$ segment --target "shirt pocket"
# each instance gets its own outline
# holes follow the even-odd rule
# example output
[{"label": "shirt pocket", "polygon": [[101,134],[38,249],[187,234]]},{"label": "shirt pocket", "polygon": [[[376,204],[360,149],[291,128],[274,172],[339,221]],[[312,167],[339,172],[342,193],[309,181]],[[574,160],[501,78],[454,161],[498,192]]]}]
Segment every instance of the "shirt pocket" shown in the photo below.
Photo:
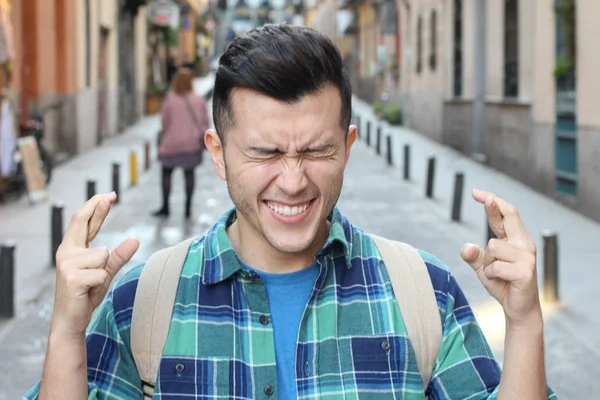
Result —
[{"label": "shirt pocket", "polygon": [[221,398],[229,396],[230,360],[222,358],[205,358],[201,359],[170,357],[164,357],[161,361],[159,375],[158,379],[160,383],[160,391],[162,399],[179,399],[186,396],[191,396],[195,398]]},{"label": "shirt pocket", "polygon": [[[368,398],[377,392],[377,398],[384,398],[395,395],[406,400],[412,397],[407,394],[412,393],[423,393],[423,382],[416,361],[413,348],[405,336],[393,334],[383,334],[370,336],[357,336],[341,339],[340,346],[340,360],[343,377],[343,387],[347,395],[357,394],[361,398]],[[420,395],[411,398],[423,399],[424,394]]]}]

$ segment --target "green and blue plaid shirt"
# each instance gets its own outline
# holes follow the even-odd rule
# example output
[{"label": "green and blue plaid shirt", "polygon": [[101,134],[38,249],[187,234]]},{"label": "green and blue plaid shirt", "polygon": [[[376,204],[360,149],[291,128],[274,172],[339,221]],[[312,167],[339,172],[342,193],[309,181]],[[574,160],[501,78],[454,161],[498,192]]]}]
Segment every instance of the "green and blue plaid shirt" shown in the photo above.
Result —
[{"label": "green and blue plaid shirt", "polygon": [[[329,239],[316,256],[319,273],[300,324],[296,348],[296,382],[298,399],[423,399],[425,390],[386,269],[373,242],[365,232],[351,224],[338,210],[332,212]],[[169,334],[160,367],[153,399],[277,399],[277,374],[274,341],[266,290],[258,275],[242,268],[226,233],[226,228],[236,217],[231,209],[202,237],[193,242],[182,271]],[[443,341],[427,392],[431,399],[494,399],[497,395],[501,371],[478,325],[465,297],[448,268],[430,254],[421,251],[435,290],[443,329]],[[95,314],[88,330],[87,342],[89,399],[141,399],[142,385],[130,350],[130,330],[133,302],[142,265],[134,268],[115,284]],[[37,397],[39,383],[25,397],[30,400]]]}]

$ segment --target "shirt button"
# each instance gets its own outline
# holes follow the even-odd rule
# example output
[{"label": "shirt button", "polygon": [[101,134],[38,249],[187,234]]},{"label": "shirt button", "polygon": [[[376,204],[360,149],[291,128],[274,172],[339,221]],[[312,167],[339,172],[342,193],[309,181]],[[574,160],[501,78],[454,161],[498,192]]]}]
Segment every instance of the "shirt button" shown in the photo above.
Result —
[{"label": "shirt button", "polygon": [[386,340],[382,342],[381,346],[384,351],[388,351],[391,347],[391,343],[387,340]]},{"label": "shirt button", "polygon": [[266,385],[264,389],[265,394],[269,395],[269,396],[273,394],[274,392],[274,388],[270,385]]},{"label": "shirt button", "polygon": [[270,322],[269,321],[268,318],[264,315],[262,315],[259,320],[261,324],[266,325]]},{"label": "shirt button", "polygon": [[304,367],[305,373],[307,376],[310,375],[310,366],[309,362],[306,362]]},{"label": "shirt button", "polygon": [[185,365],[181,363],[179,363],[175,365],[175,371],[178,373],[182,373],[184,371],[185,367]]}]

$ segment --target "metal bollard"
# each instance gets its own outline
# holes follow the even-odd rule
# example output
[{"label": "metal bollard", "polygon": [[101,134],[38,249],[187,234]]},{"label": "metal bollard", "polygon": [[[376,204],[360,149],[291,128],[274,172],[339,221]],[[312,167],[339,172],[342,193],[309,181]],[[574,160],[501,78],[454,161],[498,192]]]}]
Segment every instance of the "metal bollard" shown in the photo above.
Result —
[{"label": "metal bollard", "polygon": [[455,173],[455,181],[453,198],[452,211],[451,217],[452,221],[459,222],[461,215],[462,197],[464,178],[464,173]]},{"label": "metal bollard", "polygon": [[0,246],[0,317],[9,318],[14,317],[15,311],[15,306],[14,302],[15,296],[15,263],[14,259],[15,253],[15,243],[11,241],[7,241]]},{"label": "metal bollard", "polygon": [[361,123],[361,119],[360,115],[357,115],[357,138],[360,139],[361,137],[361,127],[362,129]]},{"label": "metal bollard", "polygon": [[148,171],[150,168],[150,152],[151,150],[149,141],[146,141],[145,144],[144,150],[145,158],[144,167],[145,171]]},{"label": "metal bollard", "polygon": [[386,153],[387,157],[387,162],[388,166],[392,166],[393,164],[392,145],[391,134],[390,136],[389,132],[386,138],[387,149]]},{"label": "metal bollard", "polygon": [[131,187],[136,185],[138,181],[137,160],[137,155],[133,150],[130,154],[130,158],[129,162],[130,166],[130,183]]},{"label": "metal bollard", "polygon": [[366,141],[367,146],[370,146],[371,144],[371,121],[368,120],[367,123]]},{"label": "metal bollard", "polygon": [[376,132],[376,154],[379,155],[381,154],[381,128],[382,127],[378,126]]},{"label": "metal bollard", "polygon": [[96,193],[96,182],[92,180],[88,180],[87,183],[86,188],[86,192],[87,200],[91,199]]},{"label": "metal bollard", "polygon": [[404,144],[404,180],[407,180],[406,181],[410,180],[410,145],[406,144],[405,146]]},{"label": "metal bollard", "polygon": [[51,215],[51,265],[56,268],[56,254],[61,243],[63,238],[63,214],[64,206],[61,204],[56,204],[52,206]]},{"label": "metal bollard", "polygon": [[553,231],[545,231],[542,233],[544,246],[543,253],[544,251],[544,300],[550,302],[557,302],[559,299],[559,287],[558,264],[558,254],[557,233]]},{"label": "metal bollard", "polygon": [[120,202],[120,164],[116,163],[112,163],[112,186],[113,190],[116,194],[116,198],[115,203],[116,204]]},{"label": "metal bollard", "polygon": [[434,179],[435,173],[435,158],[433,157],[429,157],[428,160],[427,176],[426,189],[426,197],[428,198],[432,198],[433,196]]}]

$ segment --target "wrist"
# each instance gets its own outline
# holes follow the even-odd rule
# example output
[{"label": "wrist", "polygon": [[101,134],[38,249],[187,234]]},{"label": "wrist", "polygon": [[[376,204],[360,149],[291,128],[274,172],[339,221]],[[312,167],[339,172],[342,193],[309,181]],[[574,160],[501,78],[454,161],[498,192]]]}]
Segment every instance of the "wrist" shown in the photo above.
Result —
[{"label": "wrist", "polygon": [[49,337],[49,341],[54,340],[55,342],[70,341],[76,341],[85,340],[86,332],[75,329],[73,329],[73,325],[68,323],[64,323],[59,321],[52,321],[50,326]]},{"label": "wrist", "polygon": [[521,334],[524,333],[528,335],[534,335],[543,333],[543,318],[541,310],[533,312],[526,317],[516,320],[506,319],[506,329],[507,333]]}]

